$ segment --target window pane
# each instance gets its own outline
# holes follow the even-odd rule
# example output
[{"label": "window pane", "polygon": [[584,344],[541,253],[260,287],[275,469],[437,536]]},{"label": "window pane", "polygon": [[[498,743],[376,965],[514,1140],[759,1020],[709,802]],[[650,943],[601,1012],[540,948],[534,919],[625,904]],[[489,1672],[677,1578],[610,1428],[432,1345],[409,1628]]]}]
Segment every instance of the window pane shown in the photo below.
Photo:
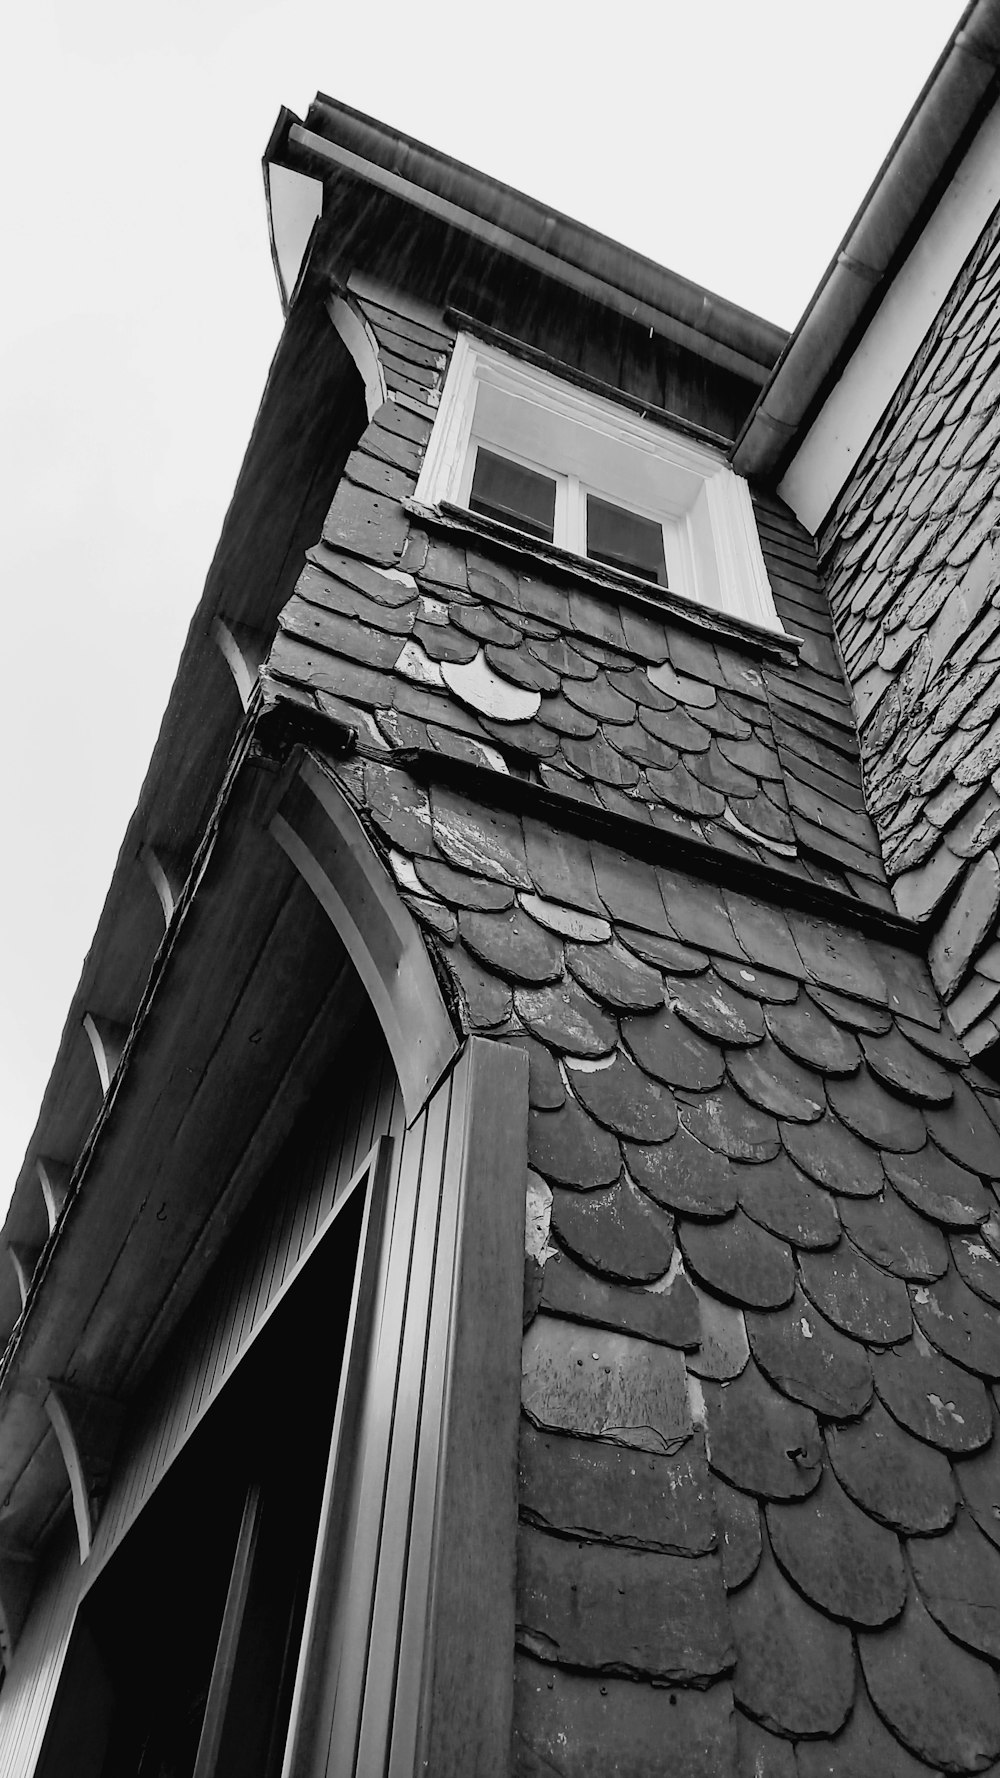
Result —
[{"label": "window pane", "polygon": [[547,541],[553,541],[556,487],[555,480],[495,454],[482,447],[478,447],[469,505],[472,510],[509,525],[513,525]]},{"label": "window pane", "polygon": [[588,493],[587,500],[587,554],[595,560],[640,576],[663,587],[667,584],[662,525],[612,504]]}]

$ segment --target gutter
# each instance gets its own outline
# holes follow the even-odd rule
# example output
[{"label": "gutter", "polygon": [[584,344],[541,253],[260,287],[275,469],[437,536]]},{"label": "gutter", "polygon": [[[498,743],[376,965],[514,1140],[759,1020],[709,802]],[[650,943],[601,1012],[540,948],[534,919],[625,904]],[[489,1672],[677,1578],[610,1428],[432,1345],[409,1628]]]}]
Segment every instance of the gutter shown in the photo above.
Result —
[{"label": "gutter", "polygon": [[1000,66],[1000,0],[971,0],[894,142],[795,331],[789,339],[731,454],[734,469],[745,475],[779,480],[804,430],[837,379],[856,342],[878,308],[896,272],[929,217],[970,138],[996,96]]}]

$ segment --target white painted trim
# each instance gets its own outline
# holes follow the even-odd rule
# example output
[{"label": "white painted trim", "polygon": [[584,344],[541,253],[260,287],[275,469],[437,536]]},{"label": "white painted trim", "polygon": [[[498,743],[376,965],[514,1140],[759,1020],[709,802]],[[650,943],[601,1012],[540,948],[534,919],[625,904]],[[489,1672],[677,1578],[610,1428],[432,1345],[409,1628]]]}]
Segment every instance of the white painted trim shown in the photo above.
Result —
[{"label": "white painted trim", "polygon": [[266,167],[269,221],[275,266],[283,307],[287,310],[294,292],[313,228],[322,211],[323,187],[321,181],[296,170],[269,162]]},{"label": "white painted trim", "polygon": [[787,469],[778,490],[808,530],[816,533],[854,468],[1000,198],[1000,104],[990,114],[916,244],[886,294],[863,337]]},{"label": "white painted trim", "polygon": [[[584,555],[581,517],[586,487],[663,523],[670,592],[782,634],[761,551],[747,485],[720,453],[468,335],[459,334],[414,498],[424,506],[467,503],[473,444],[490,444],[557,476],[556,544]],[[497,438],[498,419],[489,417],[491,402],[495,415],[509,415],[510,432]],[[535,448],[514,444],[519,427]]]},{"label": "white painted trim", "polygon": [[328,299],[327,308],[333,326],[349,352],[364,382],[367,417],[370,422],[388,398],[386,384],[377,343],[367,319],[353,304],[338,295]]}]

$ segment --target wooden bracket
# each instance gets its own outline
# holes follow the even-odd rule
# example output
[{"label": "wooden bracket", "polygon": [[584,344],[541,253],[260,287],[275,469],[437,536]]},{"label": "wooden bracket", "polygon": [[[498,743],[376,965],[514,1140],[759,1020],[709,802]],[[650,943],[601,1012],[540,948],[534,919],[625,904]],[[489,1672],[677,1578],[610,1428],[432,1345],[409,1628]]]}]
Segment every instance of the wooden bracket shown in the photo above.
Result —
[{"label": "wooden bracket", "polygon": [[156,891],[163,911],[165,925],[169,925],[184,879],[184,873],[178,859],[161,849],[156,849],[145,843],[140,849],[139,858]]},{"label": "wooden bracket", "polygon": [[36,1169],[45,1205],[50,1234],[55,1227],[68,1195],[71,1168],[67,1163],[45,1156],[38,1156],[36,1160]]},{"label": "wooden bracket", "polygon": [[29,1557],[10,1551],[0,1551],[0,1656],[7,1665],[15,1649],[29,1608],[35,1580],[35,1564]]},{"label": "wooden bracket", "polygon": [[8,1254],[16,1276],[19,1290],[22,1311],[26,1304],[31,1282],[38,1260],[40,1250],[22,1242],[9,1242],[7,1248]]},{"label": "wooden bracket", "polygon": [[122,1405],[112,1398],[95,1394],[66,1383],[50,1381],[45,1407],[60,1447],[69,1480],[82,1564],[89,1555],[102,1501],[107,1488],[124,1412]]},{"label": "wooden bracket", "polygon": [[212,626],[212,637],[229,667],[245,710],[249,707],[257,682],[258,672],[267,652],[260,637],[244,625],[215,617]]},{"label": "wooden bracket", "polygon": [[100,1080],[102,1093],[106,1095],[123,1050],[128,1031],[124,1025],[99,1015],[88,1012],[83,1015],[82,1024],[91,1044]]}]

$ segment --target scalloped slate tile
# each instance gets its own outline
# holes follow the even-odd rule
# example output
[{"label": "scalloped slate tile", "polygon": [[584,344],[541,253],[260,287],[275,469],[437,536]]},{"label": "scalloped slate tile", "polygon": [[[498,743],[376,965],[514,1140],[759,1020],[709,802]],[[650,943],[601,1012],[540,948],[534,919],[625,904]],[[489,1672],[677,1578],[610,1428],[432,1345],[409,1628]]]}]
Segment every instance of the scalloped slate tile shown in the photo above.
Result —
[{"label": "scalloped slate tile", "polygon": [[1000,1755],[1000,1690],[993,1672],[978,1658],[959,1648],[937,1627],[915,1594],[911,1594],[901,1621],[877,1634],[861,1634],[858,1647],[866,1683],[877,1711],[898,1738],[918,1757],[954,1773],[975,1773]]},{"label": "scalloped slate tile", "polygon": [[653,1281],[666,1273],[674,1248],[673,1219],[639,1192],[625,1174],[615,1185],[582,1194],[557,1190],[553,1192],[552,1226],[564,1247],[586,1266],[612,1279],[635,1283]]},{"label": "scalloped slate tile", "polygon": [[767,1037],[752,1049],[731,1051],[727,1055],[727,1070],[732,1081],[753,1105],[778,1117],[804,1123],[814,1122],[826,1112],[826,1099],[822,1082],[818,1075],[802,1067]]},{"label": "scalloped slate tile", "polygon": [[460,944],[453,944],[447,954],[448,967],[455,978],[467,1024],[472,1029],[490,1029],[501,1025],[509,1018],[513,1003],[513,997],[509,984],[491,973]]},{"label": "scalloped slate tile", "polygon": [[709,1218],[725,1217],[736,1207],[738,1186],[735,1168],[728,1158],[698,1141],[681,1125],[669,1143],[647,1146],[625,1143],[622,1148],[629,1172],[641,1188],[666,1208]]},{"label": "scalloped slate tile", "polygon": [[622,1035],[633,1056],[648,1073],[670,1085],[698,1091],[720,1086],[725,1074],[724,1058],[720,1048],[694,1031],[667,1007],[663,1007],[648,1016],[626,1017],[621,1022]]},{"label": "scalloped slate tile", "polygon": [[440,860],[417,855],[412,859],[417,876],[425,887],[453,906],[483,911],[499,911],[511,906],[514,899],[514,889],[508,884],[456,870]]},{"label": "scalloped slate tile", "polygon": [[661,1006],[663,1002],[663,984],[659,971],[649,967],[617,941],[600,944],[569,944],[566,949],[566,962],[573,976],[599,1002],[617,1010],[636,1012]]},{"label": "scalloped slate tile", "polygon": [[538,989],[518,989],[514,997],[517,1012],[530,1033],[545,1044],[571,1055],[597,1058],[614,1050],[617,1034],[615,1023],[571,978],[552,986],[544,986]]},{"label": "scalloped slate tile", "polygon": [[1000,1663],[1000,1553],[982,1534],[965,1508],[960,1508],[953,1527],[940,1537],[910,1539],[907,1550],[918,1592],[932,1617],[950,1636],[967,1647]]},{"label": "scalloped slate tile", "polygon": [[565,1254],[555,1253],[544,1265],[541,1283],[540,1308],[567,1318],[684,1349],[694,1349],[700,1345],[701,1327],[698,1298],[689,1280],[680,1272],[661,1290],[638,1289],[611,1283],[578,1266]]},{"label": "scalloped slate tile", "polygon": [[531,890],[534,885],[528,870],[525,853],[525,838],[517,817],[505,811],[470,806],[463,798],[444,787],[435,786],[431,793],[432,822],[434,839],[445,859],[454,866],[521,889]]},{"label": "scalloped slate tile", "polygon": [[936,1062],[919,1051],[896,1028],[880,1037],[862,1035],[861,1042],[867,1062],[873,1073],[891,1090],[916,1103],[932,1106],[943,1106],[951,1101],[954,1077]]},{"label": "scalloped slate tile", "polygon": [[739,1202],[749,1216],[772,1233],[800,1247],[823,1248],[835,1246],[840,1234],[840,1220],[835,1202],[828,1193],[820,1189],[782,1152],[773,1161],[738,1167],[737,1171]]},{"label": "scalloped slate tile", "polygon": [[575,944],[593,945],[602,943],[611,937],[610,923],[604,918],[530,894],[522,894],[519,898],[522,907],[531,917],[548,930],[570,940]]},{"label": "scalloped slate tile", "polygon": [[468,949],[491,969],[509,979],[533,984],[554,981],[562,974],[563,947],[561,941],[538,924],[519,906],[504,912],[462,911],[459,915],[459,932]]},{"label": "scalloped slate tile", "polygon": [[618,925],[616,933],[629,950],[654,966],[679,974],[698,974],[707,969],[710,960],[707,953],[673,939],[649,933],[628,925]]},{"label": "scalloped slate tile", "polygon": [[687,1354],[688,1371],[699,1378],[718,1382],[731,1380],[742,1372],[749,1358],[749,1347],[743,1311],[735,1306],[722,1301],[693,1285],[698,1308],[700,1341],[697,1349]]},{"label": "scalloped slate tile", "polygon": [[556,1062],[550,1052],[526,1032],[505,1033],[498,1041],[524,1049],[529,1059],[529,1106],[536,1109],[555,1110],[562,1106],[566,1097],[566,1090]]},{"label": "scalloped slate tile", "polygon": [[765,1009],[766,1024],[772,1038],[793,1059],[821,1072],[837,1076],[853,1074],[860,1065],[861,1053],[856,1039],[833,1021],[804,993],[800,993],[794,1004]]},{"label": "scalloped slate tile", "polygon": [[604,1681],[542,1664],[520,1655],[515,1659],[515,1726],[513,1778],[605,1778],[609,1746],[614,1748],[621,1778],[662,1778],[665,1746],[685,1778],[731,1778],[736,1755],[732,1692],[728,1683],[717,1684],[706,1690],[687,1688],[672,1691],[608,1676]]},{"label": "scalloped slate tile", "polygon": [[832,1117],[828,1116],[812,1125],[783,1124],[780,1128],[783,1146],[793,1161],[814,1180],[836,1194],[849,1197],[873,1197],[884,1188],[885,1176],[878,1154],[844,1125]]},{"label": "scalloped slate tile", "polygon": [[1000,1316],[964,1283],[954,1268],[950,1268],[946,1275],[935,1283],[910,1286],[910,1292],[914,1316],[926,1336],[936,1348],[965,1368],[992,1379],[1000,1378]]},{"label": "scalloped slate tile", "polygon": [[693,1557],[599,1543],[581,1543],[522,1525],[518,1540],[517,1640],[538,1657],[579,1668],[649,1677],[681,1684],[718,1677],[732,1669],[734,1655],[729,1633],[721,1564],[715,1554]]},{"label": "scalloped slate tile", "polygon": [[755,1045],[763,1039],[765,1031],[763,1012],[759,1004],[721,981],[713,970],[704,975],[687,979],[668,978],[665,984],[668,1003],[684,1021],[705,1037],[727,1045]]},{"label": "scalloped slate tile", "polygon": [[958,1499],[953,1466],[941,1452],[904,1431],[876,1398],[859,1422],[846,1426],[830,1426],[825,1433],[828,1451],[834,1473],[851,1498],[873,1518],[901,1533],[929,1535],[943,1530],[953,1521]]},{"label": "scalloped slate tile", "polygon": [[884,1006],[872,1004],[854,999],[829,987],[810,982],[806,986],[806,992],[815,1003],[834,1020],[855,1032],[867,1032],[875,1035],[887,1032],[892,1026],[892,1016]]},{"label": "scalloped slate tile", "polygon": [[953,1077],[953,1097],[950,1106],[942,1110],[936,1109],[926,1112],[928,1130],[938,1145],[959,1164],[991,1178],[1000,1175],[1000,1136],[974,1092],[960,1077]]},{"label": "scalloped slate tile", "polygon": [[525,1333],[522,1350],[522,1403],[525,1413],[538,1426],[654,1453],[671,1454],[687,1442],[692,1432],[684,1358],[680,1351],[620,1334],[579,1327],[550,1316],[537,1316]]},{"label": "scalloped slate tile", "polygon": [[957,1271],[968,1286],[987,1302],[1000,1307],[1000,1263],[995,1254],[983,1239],[968,1235],[955,1234],[950,1237],[951,1250]]},{"label": "scalloped slate tile", "polygon": [[728,1300],[745,1307],[773,1308],[790,1301],[795,1285],[795,1264],[789,1247],[750,1220],[739,1207],[731,1217],[720,1223],[684,1222],[677,1231],[686,1264],[697,1279]]},{"label": "scalloped slate tile", "polygon": [[740,960],[746,956],[735,930],[727,906],[724,892],[717,885],[687,876],[660,866],[656,872],[663,901],[675,936],[690,945]]},{"label": "scalloped slate tile", "polygon": [[804,1252],[799,1256],[800,1274],[805,1292],[828,1320],[855,1339],[883,1344],[890,1344],[905,1339],[911,1330],[910,1302],[904,1282],[877,1269],[845,1238],[834,1250],[820,1253]]},{"label": "scalloped slate tile", "polygon": [[955,1473],[962,1495],[975,1522],[995,1546],[1000,1547],[1000,1441],[995,1432],[992,1441],[983,1451],[956,1464]]},{"label": "scalloped slate tile", "polygon": [[831,1107],[843,1123],[866,1142],[892,1152],[912,1152],[922,1147],[927,1137],[923,1113],[886,1091],[864,1065],[855,1076],[842,1080],[829,1080],[827,1094]]},{"label": "scalloped slate tile", "polygon": [[678,1125],[674,1100],[669,1088],[645,1074],[623,1052],[617,1051],[611,1064],[580,1065],[567,1060],[566,1073],[575,1094],[598,1122],[618,1135],[638,1142],[653,1143],[664,1141],[673,1135]]},{"label": "scalloped slate tile", "polygon": [[825,1468],[820,1485],[807,1499],[790,1503],[768,1503],[764,1511],[772,1550],[779,1567],[810,1602],[838,1619],[869,1628],[888,1623],[901,1613],[906,1597],[906,1573],[898,1539],[893,1532],[875,1522],[849,1499],[830,1470]]},{"label": "scalloped slate tile", "polygon": [[745,897],[731,890],[726,890],[725,899],[736,934],[751,964],[781,972],[795,979],[801,978],[803,965],[786,919],[780,908]]},{"label": "scalloped slate tile", "polygon": [[779,1151],[780,1143],[777,1124],[772,1117],[752,1107],[728,1082],[716,1090],[678,1104],[678,1115],[682,1126],[699,1141],[732,1159],[755,1161],[771,1160]]},{"label": "scalloped slate tile", "polygon": [[590,853],[599,892],[610,918],[666,938],[675,937],[668,922],[654,869],[644,862],[603,844],[591,842]]},{"label": "scalloped slate tile", "polygon": [[799,1769],[791,1742],[774,1735],[737,1710],[738,1778],[798,1778]]},{"label": "scalloped slate tile", "polygon": [[714,1484],[715,1499],[720,1537],[724,1584],[729,1592],[741,1586],[753,1575],[760,1561],[762,1546],[760,1517],[757,1501],[717,1478]]},{"label": "scalloped slate tile", "polygon": [[841,1209],[843,1224],[854,1245],[878,1266],[906,1280],[931,1281],[942,1276],[949,1265],[947,1244],[939,1229],[911,1209],[887,1182],[884,1192],[877,1198],[848,1200]]},{"label": "scalloped slate tile", "polygon": [[933,1029],[903,1015],[899,1015],[896,1022],[903,1035],[928,1055],[939,1060],[952,1063],[959,1067],[965,1066],[968,1060],[967,1053],[945,1019],[939,1029]]},{"label": "scalloped slate tile", "polygon": [[829,1418],[850,1418],[861,1414],[872,1399],[873,1381],[869,1357],[862,1347],[832,1326],[796,1288],[792,1302],[785,1308],[765,1314],[747,1313],[746,1326],[752,1352],[758,1367],[783,1394]]},{"label": "scalloped slate tile", "polygon": [[855,1691],[855,1664],[850,1631],[814,1609],[785,1581],[767,1550],[748,1586],[730,1596],[729,1609],[738,1656],[733,1684],[736,1700],[764,1727],[786,1737],[833,1735],[847,1719]]},{"label": "scalloped slate tile", "polygon": [[863,939],[844,929],[791,910],[787,915],[794,940],[809,979],[840,994],[845,994],[883,1006],[887,1005],[888,991],[884,977],[871,948]]},{"label": "scalloped slate tile", "polygon": [[[800,1741],[796,1747],[797,1778],[940,1778],[940,1774],[932,1772],[922,1761],[918,1761],[899,1744],[881,1722],[869,1702],[863,1686],[859,1685],[853,1709],[847,1725],[833,1741]],[[759,1778],[769,1778],[765,1771]]]},{"label": "scalloped slate tile", "polygon": [[603,917],[606,910],[597,889],[590,846],[583,837],[555,829],[550,824],[525,816],[523,824],[523,838],[527,880],[517,886],[529,892],[533,889],[544,898]]},{"label": "scalloped slate tile", "polygon": [[528,1138],[528,1163],[544,1176],[561,1184],[587,1190],[607,1185],[618,1178],[621,1162],[619,1145],[610,1134],[599,1127],[574,1101],[568,1099],[558,1111],[529,1111]]},{"label": "scalloped slate tile", "polygon": [[903,1198],[925,1216],[951,1227],[974,1227],[986,1219],[993,1206],[989,1195],[976,1177],[942,1153],[931,1140],[917,1153],[905,1155],[884,1155],[883,1161],[887,1175]]},{"label": "scalloped slate tile", "polygon": [[707,1382],[702,1385],[706,1403],[710,1466],[735,1488],[770,1499],[792,1499],[808,1495],[819,1483],[823,1449],[816,1417],[810,1409],[791,1402],[766,1381],[751,1359],[738,1378],[724,1386]]},{"label": "scalloped slate tile", "polygon": [[519,1443],[519,1499],[521,1512],[528,1522],[582,1538],[689,1555],[705,1554],[715,1547],[716,1533],[710,1482],[704,1456],[693,1444],[671,1457],[635,1453],[618,1447],[541,1431],[524,1420]]},{"label": "scalloped slate tile", "polygon": [[913,1338],[897,1351],[873,1354],[873,1363],[876,1391],[889,1412],[905,1428],[941,1450],[956,1454],[973,1453],[989,1443],[992,1427],[989,1398],[981,1382],[937,1352],[916,1327]]},{"label": "scalloped slate tile", "polygon": [[799,991],[799,982],[782,975],[743,963],[737,960],[717,956],[713,960],[713,967],[723,981],[756,999],[777,1005],[785,1005],[794,1001]]},{"label": "scalloped slate tile", "polygon": [[636,706],[634,700],[618,691],[610,682],[605,671],[599,671],[592,680],[571,679],[563,687],[565,697],[583,711],[603,722],[630,724],[636,719]]}]

